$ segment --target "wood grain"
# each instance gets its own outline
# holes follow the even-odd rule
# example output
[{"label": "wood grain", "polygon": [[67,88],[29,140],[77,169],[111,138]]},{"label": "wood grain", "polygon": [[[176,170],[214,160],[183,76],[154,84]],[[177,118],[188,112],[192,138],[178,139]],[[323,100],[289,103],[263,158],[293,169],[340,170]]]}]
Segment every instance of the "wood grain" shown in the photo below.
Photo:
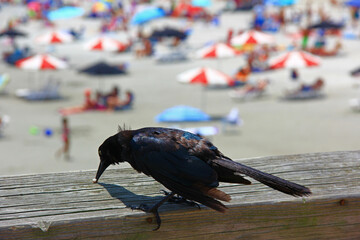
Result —
[{"label": "wood grain", "polygon": [[130,210],[129,206],[144,203],[151,205],[162,198],[160,191],[163,187],[152,179],[131,169],[110,169],[104,173],[98,184],[91,183],[96,171],[88,171],[0,177],[0,239],[67,239],[71,238],[116,239],[264,239],[355,239],[360,237],[360,151],[349,151],[252,158],[237,160],[247,165],[309,187],[314,194],[306,199],[292,197],[271,189],[255,181],[249,186],[233,184],[221,184],[221,189],[232,196],[232,201],[226,204],[229,208],[228,213],[222,214],[202,206],[200,211],[196,207],[167,203],[159,209],[163,223],[159,231],[153,232],[155,221],[152,215]]}]

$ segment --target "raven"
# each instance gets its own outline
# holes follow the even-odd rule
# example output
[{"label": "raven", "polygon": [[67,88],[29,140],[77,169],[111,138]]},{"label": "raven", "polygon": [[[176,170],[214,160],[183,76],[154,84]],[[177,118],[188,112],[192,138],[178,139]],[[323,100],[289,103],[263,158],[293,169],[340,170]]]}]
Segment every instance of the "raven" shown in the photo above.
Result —
[{"label": "raven", "polygon": [[245,179],[241,174],[248,176],[274,189],[293,196],[306,196],[311,194],[310,189],[301,185],[288,181],[267,173],[262,172],[234,161],[224,155],[209,141],[199,136],[186,131],[176,129],[166,128],[149,127],[136,130],[124,130],[120,128],[118,133],[106,139],[99,148],[98,152],[100,159],[100,164],[93,182],[96,183],[102,174],[109,165],[126,161],[136,170],[152,177],[171,191],[159,202],[153,206],[149,207],[143,204],[132,209],[139,209],[149,213],[154,213],[158,226],[154,230],[159,229],[161,222],[158,212],[158,208],[165,202],[170,200],[177,194],[183,198],[195,201],[205,205],[219,212],[225,212],[228,208],[218,200],[228,202],[232,199],[229,195],[217,188],[220,182],[251,184],[249,180]]}]

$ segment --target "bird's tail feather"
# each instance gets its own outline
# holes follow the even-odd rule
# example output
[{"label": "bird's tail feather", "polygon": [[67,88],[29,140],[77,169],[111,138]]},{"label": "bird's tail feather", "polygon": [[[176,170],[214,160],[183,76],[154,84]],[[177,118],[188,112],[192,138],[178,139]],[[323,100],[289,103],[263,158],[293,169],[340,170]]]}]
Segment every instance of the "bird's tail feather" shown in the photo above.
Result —
[{"label": "bird's tail feather", "polygon": [[228,202],[231,201],[231,196],[220,190],[216,188],[207,188],[203,193],[208,196],[213,198]]},{"label": "bird's tail feather", "polygon": [[297,196],[306,196],[311,194],[310,189],[306,187],[286,180],[264,172],[258,170],[239,163],[233,161],[229,159],[221,159],[216,159],[212,162],[220,166],[242,174],[244,174],[270,187],[274,189],[290,195]]}]

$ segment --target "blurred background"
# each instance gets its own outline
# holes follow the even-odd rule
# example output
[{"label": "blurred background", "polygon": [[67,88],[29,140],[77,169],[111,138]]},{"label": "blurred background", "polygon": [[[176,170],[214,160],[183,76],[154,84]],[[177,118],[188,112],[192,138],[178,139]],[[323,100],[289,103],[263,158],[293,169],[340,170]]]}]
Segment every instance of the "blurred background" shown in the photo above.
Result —
[{"label": "blurred background", "polygon": [[97,148],[107,137],[116,133],[119,126],[134,129],[152,126],[181,128],[199,134],[213,142],[226,155],[234,159],[264,156],[343,150],[358,150],[360,106],[359,93],[360,74],[359,13],[360,1],[251,0],[167,0],[145,1],[127,0],[49,1],[0,1],[0,49],[2,60],[0,64],[0,175],[7,175],[97,169],[98,163]]}]

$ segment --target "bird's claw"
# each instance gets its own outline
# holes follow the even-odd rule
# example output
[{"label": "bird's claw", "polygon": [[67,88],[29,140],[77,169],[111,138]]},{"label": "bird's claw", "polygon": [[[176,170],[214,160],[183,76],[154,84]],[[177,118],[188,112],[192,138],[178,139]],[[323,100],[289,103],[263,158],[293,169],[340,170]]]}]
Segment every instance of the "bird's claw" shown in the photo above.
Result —
[{"label": "bird's claw", "polygon": [[156,208],[153,212],[153,213],[155,216],[157,224],[157,227],[152,230],[155,231],[156,231],[160,228],[161,224],[161,219],[160,217],[157,209]]},{"label": "bird's claw", "polygon": [[165,190],[161,189],[163,190],[160,190],[160,193],[162,193],[166,196],[170,195],[172,193]]},{"label": "bird's claw", "polygon": [[[193,201],[187,199],[179,195],[175,195],[177,196],[171,196],[173,197],[169,198],[168,202],[176,203],[177,204],[181,204],[183,203],[189,206],[195,206],[199,208],[199,210],[200,208],[201,210],[200,205]],[[170,195],[171,193],[164,190],[161,190],[162,193],[166,196]]]},{"label": "bird's claw", "polygon": [[140,210],[148,213],[150,209],[150,207],[146,204],[141,204],[137,206],[132,205],[129,207],[133,210]]},{"label": "bird's claw", "polygon": [[155,231],[159,229],[161,225],[161,219],[157,208],[152,208],[150,207],[146,204],[141,204],[138,206],[131,206],[129,207],[133,210],[140,210],[147,213],[153,213],[156,219],[157,227],[152,230]]}]

